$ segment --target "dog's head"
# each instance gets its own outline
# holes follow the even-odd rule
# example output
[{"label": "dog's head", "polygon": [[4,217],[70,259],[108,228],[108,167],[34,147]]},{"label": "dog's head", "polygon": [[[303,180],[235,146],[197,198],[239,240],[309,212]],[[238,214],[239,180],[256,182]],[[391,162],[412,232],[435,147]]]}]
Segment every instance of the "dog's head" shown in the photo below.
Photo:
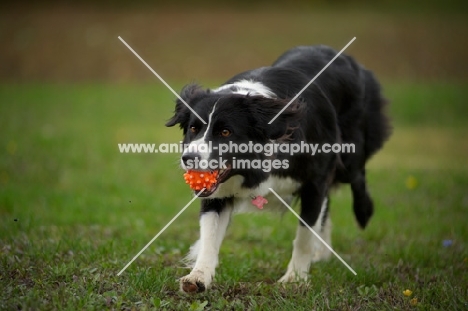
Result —
[{"label": "dog's head", "polygon": [[[294,102],[290,105],[276,118],[272,124],[267,124],[288,104],[288,100],[236,94],[222,94],[203,89],[195,84],[185,86],[180,95],[185,103],[180,100],[176,100],[175,114],[165,125],[170,127],[179,124],[184,134],[184,151],[181,158],[181,167],[187,170],[204,171],[217,171],[216,181],[210,189],[203,192],[200,196],[205,197],[218,197],[224,184],[234,176],[242,176],[242,187],[253,188],[268,177],[271,172],[258,168],[252,168],[250,164],[255,160],[260,163],[265,160],[274,158],[275,154],[260,152],[255,152],[255,147],[264,146],[273,142],[281,142],[289,139],[294,135],[294,131],[298,126],[303,111],[303,105],[299,102]],[[224,189],[222,196],[236,195]]]}]

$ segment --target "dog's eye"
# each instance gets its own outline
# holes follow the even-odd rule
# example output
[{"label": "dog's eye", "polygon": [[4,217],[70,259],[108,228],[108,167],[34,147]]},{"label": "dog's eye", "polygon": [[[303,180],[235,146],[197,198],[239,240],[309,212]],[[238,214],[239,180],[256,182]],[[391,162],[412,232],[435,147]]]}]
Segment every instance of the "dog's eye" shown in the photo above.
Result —
[{"label": "dog's eye", "polygon": [[221,136],[225,137],[229,137],[231,135],[231,131],[230,131],[227,129],[223,129],[221,132]]},{"label": "dog's eye", "polygon": [[193,133],[197,133],[198,131],[198,130],[195,126],[191,126],[190,128],[190,132]]}]

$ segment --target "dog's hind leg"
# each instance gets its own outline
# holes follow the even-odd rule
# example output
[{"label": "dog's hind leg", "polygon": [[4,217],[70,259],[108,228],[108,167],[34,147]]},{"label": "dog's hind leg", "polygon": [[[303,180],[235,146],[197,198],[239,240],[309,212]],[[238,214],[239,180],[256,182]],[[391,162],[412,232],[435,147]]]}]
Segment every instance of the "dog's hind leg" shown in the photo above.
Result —
[{"label": "dog's hind leg", "polygon": [[[202,292],[210,286],[215,274],[215,269],[218,263],[218,258],[219,250],[231,217],[232,209],[220,200],[204,200],[202,204],[202,212],[200,218],[200,238],[191,249],[190,257],[196,258],[192,271],[188,275],[181,278],[180,283],[181,290],[189,293]],[[212,205],[218,205],[223,204],[217,209],[212,209]]]},{"label": "dog's hind leg", "polygon": [[364,169],[359,173],[358,173],[351,183],[351,186],[353,198],[353,209],[357,220],[361,228],[365,228],[369,220],[373,214],[374,207],[373,206],[373,202],[367,190],[367,187],[365,175],[365,171]]},{"label": "dog's hind leg", "polygon": [[[327,247],[300,221],[296,233],[296,237],[293,243],[293,252],[286,273],[278,282],[289,282],[301,280],[307,280],[310,266],[311,263],[329,258],[331,253]],[[331,247],[331,222],[329,218],[328,203],[328,199],[321,196],[310,195],[310,188],[307,194],[301,193],[302,205],[301,218]],[[322,200],[321,205],[319,202],[317,207],[314,206],[318,200]]]}]

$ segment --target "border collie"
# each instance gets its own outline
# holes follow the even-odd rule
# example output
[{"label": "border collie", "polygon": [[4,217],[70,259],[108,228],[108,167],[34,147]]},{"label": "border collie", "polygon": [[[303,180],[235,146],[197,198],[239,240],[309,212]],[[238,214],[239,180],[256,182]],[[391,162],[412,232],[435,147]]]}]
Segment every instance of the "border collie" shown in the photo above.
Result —
[{"label": "border collie", "polygon": [[[181,290],[188,292],[202,292],[210,286],[215,275],[220,246],[233,213],[260,210],[272,210],[285,207],[268,189],[273,188],[287,203],[296,198],[300,200],[300,217],[330,245],[331,226],[328,215],[329,203],[328,197],[332,187],[341,183],[351,184],[354,214],[360,227],[364,228],[373,213],[373,203],[367,190],[365,163],[380,148],[389,137],[391,132],[389,121],[384,113],[385,100],[381,95],[379,83],[371,72],[362,67],[351,56],[341,55],[291,104],[287,105],[314,76],[338,53],[327,46],[301,46],[289,50],[279,57],[271,66],[263,67],[238,74],[216,89],[205,89],[194,83],[184,87],[180,95],[191,109],[177,99],[174,116],[166,123],[169,127],[179,124],[183,132],[185,149],[181,158],[181,165],[185,170],[197,160],[223,159],[223,165],[209,170],[217,172],[215,184],[198,194],[201,198],[200,229],[200,238],[190,249],[187,260],[193,271],[180,279]],[[279,282],[306,281],[311,263],[328,258],[331,252],[299,221],[293,246],[292,257],[285,273]],[[278,144],[325,144],[346,143],[354,144],[354,153],[300,153],[294,154],[279,152],[269,154],[256,152],[242,153],[238,150],[230,151],[221,155],[218,146],[229,143]],[[252,161],[278,160],[288,164],[274,167],[270,170],[247,167],[237,167],[234,162],[240,159]],[[270,125],[269,123],[285,106],[288,106]],[[201,121],[193,112],[197,113],[205,122]]]}]

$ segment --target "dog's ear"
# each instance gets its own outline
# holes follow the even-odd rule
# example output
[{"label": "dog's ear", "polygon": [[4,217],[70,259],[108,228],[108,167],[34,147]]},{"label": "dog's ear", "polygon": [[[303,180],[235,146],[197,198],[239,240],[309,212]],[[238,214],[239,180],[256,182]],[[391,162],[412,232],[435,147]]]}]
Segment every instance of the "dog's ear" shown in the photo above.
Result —
[{"label": "dog's ear", "polygon": [[[252,115],[255,116],[257,127],[263,130],[264,135],[268,139],[279,141],[287,140],[299,126],[300,120],[304,113],[304,103],[298,100],[293,101],[282,113],[281,111],[290,101],[286,99],[275,99],[260,97],[251,97],[250,100],[252,101],[249,105]],[[268,123],[274,118],[275,118],[271,124]]]},{"label": "dog's ear", "polygon": [[190,117],[190,109],[184,104],[187,103],[190,107],[194,107],[194,98],[202,94],[207,93],[199,85],[195,84],[189,84],[184,87],[181,92],[180,97],[186,102],[184,103],[179,99],[176,100],[174,115],[171,119],[167,121],[165,125],[168,127],[171,127],[179,123],[181,128],[186,128]]}]

